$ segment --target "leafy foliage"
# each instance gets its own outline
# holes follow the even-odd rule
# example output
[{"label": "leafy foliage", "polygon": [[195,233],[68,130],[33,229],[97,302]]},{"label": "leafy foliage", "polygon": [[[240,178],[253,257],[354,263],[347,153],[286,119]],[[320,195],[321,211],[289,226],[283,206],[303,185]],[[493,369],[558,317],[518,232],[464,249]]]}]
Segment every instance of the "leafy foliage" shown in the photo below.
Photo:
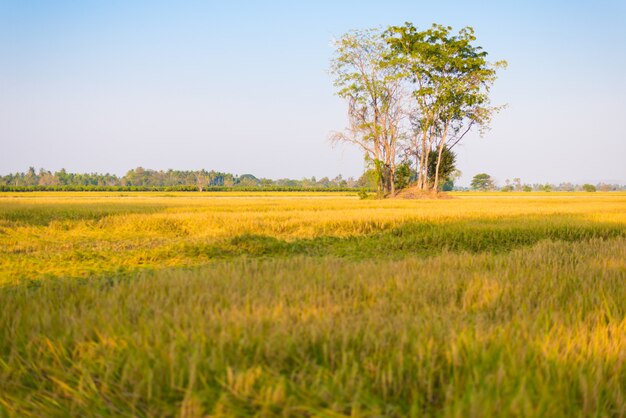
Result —
[{"label": "leafy foliage", "polygon": [[[451,27],[434,24],[430,29],[419,30],[409,22],[403,26],[390,27],[386,32],[386,39],[392,51],[388,56],[389,63],[402,69],[405,79],[411,82],[411,95],[415,99],[411,114],[415,140],[415,155],[421,154],[419,167],[418,186],[425,188],[429,185],[435,190],[439,189],[440,171],[436,168],[441,161],[445,149],[451,150],[466,134],[474,125],[483,130],[487,128],[493,114],[499,108],[491,106],[489,100],[489,92],[491,85],[495,82],[497,69],[507,65],[502,61],[492,64],[487,61],[487,53],[473,43],[476,39],[472,27],[465,27],[455,34]],[[430,152],[437,154],[435,168],[431,170]]]},{"label": "leafy foliage", "polygon": [[445,146],[441,154],[441,158],[438,160],[438,154],[434,152],[429,153],[428,168],[427,172],[429,183],[434,184],[437,171],[437,166],[439,162],[439,178],[444,183],[452,181],[456,170],[455,164],[456,162],[456,155],[449,147]]},{"label": "leafy foliage", "polygon": [[401,87],[401,78],[396,67],[386,65],[385,57],[388,53],[388,47],[379,29],[351,31],[335,41],[335,53],[331,63],[331,70],[338,96],[346,100],[348,104],[349,126],[344,132],[334,132],[332,139],[337,142],[347,142],[359,146],[365,154],[366,160],[371,162],[377,174],[378,193],[382,195],[395,193],[396,158],[400,136],[400,125],[403,114]]},{"label": "leafy foliage", "polygon": [[493,180],[489,174],[485,173],[479,173],[474,176],[471,182],[471,187],[476,190],[486,191],[488,190],[492,190],[495,188],[495,184]]},{"label": "leafy foliage", "polygon": [[248,190],[273,190],[278,191],[326,189],[344,190],[357,188],[357,181],[352,178],[345,179],[340,175],[332,179],[325,177],[318,180],[313,177],[309,179],[305,178],[300,180],[286,179],[273,180],[264,178],[260,179],[251,174],[245,174],[238,176],[230,173],[202,170],[191,171],[187,170],[155,170],[139,167],[128,171],[124,176],[120,177],[113,174],[85,173],[71,173],[63,169],[54,173],[41,168],[38,174],[32,166],[26,173],[16,173],[0,176],[0,191],[32,191],[36,190],[67,191],[189,191]]},{"label": "leafy foliage", "polygon": [[410,183],[412,177],[413,177],[414,173],[411,169],[410,162],[404,161],[398,165],[396,171],[395,182],[395,186],[396,190],[400,190],[406,188]]}]

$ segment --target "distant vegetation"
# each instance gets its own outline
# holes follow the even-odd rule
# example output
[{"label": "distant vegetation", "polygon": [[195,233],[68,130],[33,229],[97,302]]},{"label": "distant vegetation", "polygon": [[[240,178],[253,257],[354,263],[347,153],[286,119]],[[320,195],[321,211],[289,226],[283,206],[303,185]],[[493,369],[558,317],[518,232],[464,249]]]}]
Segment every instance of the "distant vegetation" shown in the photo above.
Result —
[{"label": "distant vegetation", "polygon": [[367,177],[356,180],[352,178],[344,179],[340,174],[332,179],[325,177],[318,179],[314,177],[297,180],[287,178],[275,180],[263,178],[258,178],[251,174],[236,175],[224,172],[201,170],[153,170],[140,167],[129,171],[122,177],[113,174],[87,173],[70,173],[63,169],[55,172],[32,167],[27,171],[0,176],[0,191],[32,191],[36,190],[47,191],[150,191],[219,191],[240,190],[244,191],[261,190],[275,191],[320,190],[335,190],[340,191],[353,190],[360,187],[368,187]]},{"label": "distant vegetation", "polygon": [[485,173],[479,173],[473,177],[471,184],[472,189],[484,191],[491,190],[495,190],[495,184],[491,176]]},{"label": "distant vegetation", "polygon": [[[327,177],[318,179],[314,177],[297,180],[285,178],[275,180],[264,178],[258,178],[251,174],[236,175],[217,171],[197,170],[152,170],[139,167],[129,171],[122,177],[113,174],[87,173],[71,173],[63,169],[55,172],[31,167],[27,171],[0,176],[0,192],[39,191],[210,191],[358,191],[362,193],[373,192],[377,190],[377,174],[374,168],[367,169],[358,179],[339,175],[331,179]],[[471,190],[499,191],[609,191],[626,190],[626,185],[600,183],[596,185],[586,184],[582,185],[566,182],[557,185],[546,183],[524,184],[519,178],[507,179],[504,185],[498,186],[493,178],[485,173],[473,177]],[[454,168],[455,156],[453,152],[444,149],[440,172],[443,180],[442,191],[463,191],[471,189],[457,186],[455,182],[462,173]],[[400,190],[416,180],[416,175],[409,165],[399,165],[396,172],[396,189]],[[428,178],[433,179],[437,159],[435,154],[431,154],[428,174]],[[480,180],[475,177],[489,176]]]},{"label": "distant vegetation", "polygon": [[471,182],[471,189],[478,191],[525,192],[537,191],[548,192],[554,191],[567,192],[576,192],[581,191],[592,192],[601,191],[605,192],[626,190],[626,185],[602,183],[596,185],[586,184],[576,184],[569,182],[563,182],[558,184],[542,183],[527,184],[522,182],[520,178],[506,179],[504,185],[498,186],[492,176],[486,173],[479,173],[474,176]]}]

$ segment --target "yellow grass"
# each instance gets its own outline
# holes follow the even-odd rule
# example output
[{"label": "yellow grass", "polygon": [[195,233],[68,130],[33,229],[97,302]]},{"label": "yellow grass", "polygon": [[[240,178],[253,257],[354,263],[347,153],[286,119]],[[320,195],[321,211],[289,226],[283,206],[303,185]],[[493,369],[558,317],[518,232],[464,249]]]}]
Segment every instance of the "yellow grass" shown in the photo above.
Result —
[{"label": "yellow grass", "polygon": [[354,196],[333,194],[79,193],[0,194],[0,417],[81,416],[199,417],[216,416],[288,416],[359,417],[626,416],[626,193],[455,194],[450,200],[359,200]]},{"label": "yellow grass", "polygon": [[537,228],[548,228],[574,220],[573,226],[601,224],[623,226],[626,222],[626,194],[539,194],[475,195],[457,194],[456,199],[440,201],[370,200],[363,201],[351,196],[265,193],[261,196],[251,195],[180,193],[174,195],[159,193],[34,193],[30,194],[6,194],[0,196],[0,284],[23,278],[33,279],[50,276],[82,276],[128,268],[158,267],[202,264],[212,258],[180,250],[182,246],[203,246],[222,243],[237,236],[253,235],[268,236],[287,241],[328,237],[362,237],[411,224],[429,224],[452,225],[462,229],[463,224],[481,222],[500,222],[503,227],[523,227],[526,220]]}]

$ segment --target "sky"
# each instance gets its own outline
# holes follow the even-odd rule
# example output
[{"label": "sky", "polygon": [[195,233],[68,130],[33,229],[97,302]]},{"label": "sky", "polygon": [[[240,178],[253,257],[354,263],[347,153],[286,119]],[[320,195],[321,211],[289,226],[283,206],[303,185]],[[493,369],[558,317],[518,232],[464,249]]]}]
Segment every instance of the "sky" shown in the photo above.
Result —
[{"label": "sky", "polygon": [[438,23],[455,27],[474,26],[479,44],[489,53],[490,60],[506,59],[510,66],[500,74],[491,93],[493,104],[507,104],[485,135],[470,134],[457,149],[457,167],[464,173],[459,183],[468,185],[473,175],[487,171],[500,183],[519,176],[524,183],[597,182],[626,183],[626,135],[623,126],[626,110],[626,1],[610,1],[337,1],[63,1],[0,0],[0,174],[26,170],[31,167],[82,172],[109,172],[121,175],[133,167],[160,169],[207,169],[272,178],[359,176],[363,171],[363,154],[353,146],[331,146],[328,134],[346,127],[346,104],[335,95],[328,69],[333,50],[331,41],[349,30],[411,23],[423,28]]}]

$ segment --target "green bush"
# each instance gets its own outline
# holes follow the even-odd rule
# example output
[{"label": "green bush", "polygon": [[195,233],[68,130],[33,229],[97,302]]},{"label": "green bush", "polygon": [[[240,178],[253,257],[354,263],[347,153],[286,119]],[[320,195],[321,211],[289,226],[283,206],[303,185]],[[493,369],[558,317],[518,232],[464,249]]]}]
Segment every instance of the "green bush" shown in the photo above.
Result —
[{"label": "green bush", "polygon": [[358,197],[362,200],[366,199],[370,196],[369,195],[366,188],[360,188],[358,192]]}]

